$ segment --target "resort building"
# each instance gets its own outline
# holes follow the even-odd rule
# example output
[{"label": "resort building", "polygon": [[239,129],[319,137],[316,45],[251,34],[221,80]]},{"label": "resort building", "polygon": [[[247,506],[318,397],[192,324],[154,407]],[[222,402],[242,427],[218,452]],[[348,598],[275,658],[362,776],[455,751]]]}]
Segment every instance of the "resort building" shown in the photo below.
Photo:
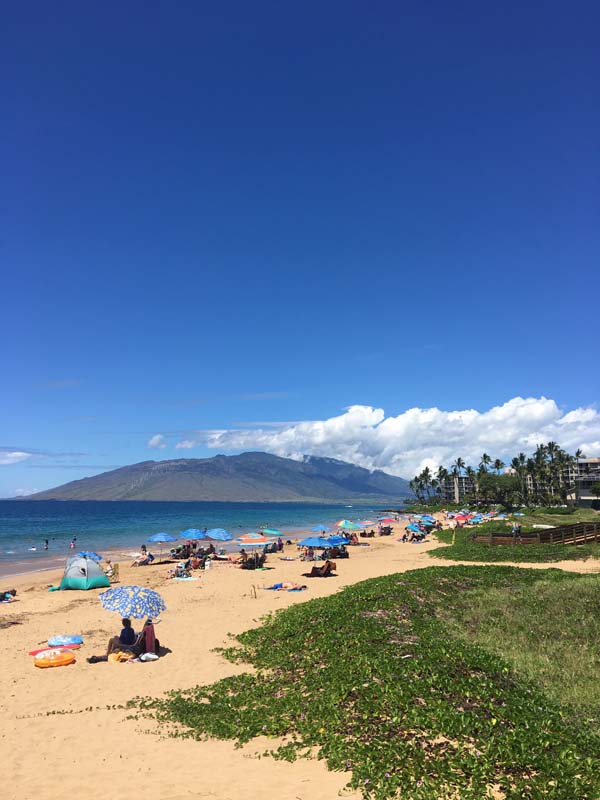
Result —
[{"label": "resort building", "polygon": [[578,505],[584,505],[589,506],[595,501],[599,499],[592,491],[592,485],[600,482],[600,458],[581,458],[569,467],[569,482],[574,485],[574,498]]},{"label": "resort building", "polygon": [[[560,481],[562,486],[568,486],[567,501],[581,505],[588,506],[599,499],[592,491],[592,487],[600,481],[600,458],[580,458],[567,466],[561,476]],[[461,503],[466,499],[471,499],[475,493],[474,481],[471,477],[464,475],[457,476],[449,475],[440,486],[440,500],[444,503]],[[534,479],[531,475],[527,474],[525,478],[529,491],[534,492]],[[507,467],[503,472],[510,475],[517,475],[516,471],[511,467]]]},{"label": "resort building", "polygon": [[475,486],[472,478],[464,475],[456,476],[449,475],[443,482],[441,486],[441,500],[445,503],[461,503],[467,497],[473,497]]}]

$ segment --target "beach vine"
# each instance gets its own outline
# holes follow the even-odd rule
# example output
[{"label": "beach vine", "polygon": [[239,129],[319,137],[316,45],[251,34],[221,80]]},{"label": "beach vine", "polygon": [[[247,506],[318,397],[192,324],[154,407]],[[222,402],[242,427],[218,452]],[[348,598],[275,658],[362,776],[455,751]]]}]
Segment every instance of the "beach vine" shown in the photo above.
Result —
[{"label": "beach vine", "polygon": [[[521,600],[518,615],[546,613],[551,621],[557,609],[535,607],[535,583],[543,580],[545,602],[551,605],[554,588],[564,596],[565,586],[575,604],[581,577],[554,570],[530,570],[499,566],[434,568],[363,581],[329,597],[297,605],[270,616],[260,627],[238,636],[238,645],[223,652],[228,659],[251,664],[256,672],[230,676],[212,685],[176,691],[162,698],[137,698],[130,705],[164,723],[175,723],[180,735],[234,740],[240,745],[263,735],[277,740],[268,751],[274,758],[291,760],[312,755],[325,760],[329,769],[347,772],[349,785],[373,800],[401,797],[407,800],[505,798],[509,800],[592,800],[600,796],[600,774],[596,766],[600,751],[600,708],[576,708],[556,691],[551,696],[533,674],[524,672],[514,658],[504,657],[501,641],[494,650],[481,646],[476,634],[464,635],[464,622],[476,627],[473,604],[485,605],[485,591],[505,592],[507,604],[516,590]],[[598,669],[595,646],[582,650],[583,668]],[[527,642],[532,651],[541,644],[535,634]],[[586,602],[594,603],[587,575]],[[580,630],[581,642],[592,633]]]}]

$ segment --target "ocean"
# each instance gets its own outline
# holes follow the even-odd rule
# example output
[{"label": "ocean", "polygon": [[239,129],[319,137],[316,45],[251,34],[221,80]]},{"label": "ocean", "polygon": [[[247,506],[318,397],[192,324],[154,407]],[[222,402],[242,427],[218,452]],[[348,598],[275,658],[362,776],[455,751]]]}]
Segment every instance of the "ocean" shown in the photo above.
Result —
[{"label": "ocean", "polygon": [[[77,550],[90,550],[102,554],[103,550],[130,552],[136,551],[155,533],[166,532],[177,537],[183,530],[193,527],[201,529],[219,527],[229,530],[234,536],[263,527],[276,528],[289,535],[321,523],[333,528],[336,521],[345,518],[355,521],[375,517],[385,506],[361,505],[330,505],[294,503],[209,503],[122,501],[117,502],[27,501],[8,501],[0,501],[0,565],[19,564],[24,572],[56,565],[58,559],[73,553],[68,546],[73,536],[77,536]],[[49,539],[49,550],[44,550],[44,539]]]}]

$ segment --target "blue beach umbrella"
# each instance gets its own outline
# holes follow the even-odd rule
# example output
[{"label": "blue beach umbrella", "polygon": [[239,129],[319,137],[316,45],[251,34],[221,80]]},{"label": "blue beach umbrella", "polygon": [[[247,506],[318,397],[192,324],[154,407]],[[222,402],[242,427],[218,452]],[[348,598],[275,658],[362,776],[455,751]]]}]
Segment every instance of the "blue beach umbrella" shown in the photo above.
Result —
[{"label": "blue beach umbrella", "polygon": [[122,586],[109,589],[101,593],[99,597],[103,608],[113,612],[117,612],[124,617],[132,617],[139,619],[146,617],[155,618],[159,616],[161,612],[166,610],[166,604],[160,595],[150,588],[137,586]]},{"label": "blue beach umbrella", "polygon": [[348,539],[342,536],[336,535],[332,535],[334,536],[329,536],[326,540],[328,544],[333,546],[340,545],[344,544],[344,545],[349,543]]},{"label": "blue beach umbrella", "polygon": [[79,557],[87,558],[92,560],[98,562],[102,560],[102,556],[94,552],[88,551],[81,551],[76,554]]},{"label": "blue beach umbrella", "polygon": [[310,529],[312,533],[313,532],[317,533],[322,532],[329,532],[333,529],[328,526],[324,524],[319,524],[314,526]]},{"label": "blue beach umbrella", "polygon": [[177,537],[176,537],[164,532],[159,532],[148,538],[148,541],[154,543],[161,543],[172,542],[177,541]]},{"label": "blue beach umbrella", "polygon": [[206,535],[207,538],[218,541],[230,541],[234,539],[234,536],[228,531],[224,529],[220,528],[215,528],[209,530]]},{"label": "blue beach umbrella", "polygon": [[330,541],[329,543],[327,539],[319,537],[309,537],[298,542],[298,545],[304,547],[322,548],[326,548],[330,546]]},{"label": "blue beach umbrella", "polygon": [[199,530],[200,529],[190,528],[180,533],[180,538],[191,540],[199,540],[208,538],[207,534]]}]

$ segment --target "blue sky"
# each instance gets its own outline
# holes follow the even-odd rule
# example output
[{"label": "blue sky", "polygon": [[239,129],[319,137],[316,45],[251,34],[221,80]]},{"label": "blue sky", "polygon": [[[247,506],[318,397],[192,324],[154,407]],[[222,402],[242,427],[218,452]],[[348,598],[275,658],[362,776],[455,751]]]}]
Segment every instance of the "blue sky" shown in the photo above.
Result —
[{"label": "blue sky", "polygon": [[[511,4],[492,8],[475,2],[406,4],[229,2],[224,4],[106,3],[94,8],[70,2],[13,4],[3,16],[2,259],[3,336],[0,459],[0,496],[52,485],[146,458],[211,455],[219,449],[259,446],[294,455],[301,446],[387,468],[383,444],[371,462],[360,448],[362,424],[338,446],[338,432],[320,442],[295,427],[254,424],[342,418],[348,406],[372,407],[397,420],[409,408],[488,412],[515,397],[552,399],[555,409],[546,420],[544,402],[526,405],[528,425],[506,431],[507,446],[544,432],[571,411],[595,406],[599,387],[594,331],[600,285],[598,46],[599,10],[592,2]],[[600,424],[582,411],[567,442],[600,447]],[[426,460],[433,444],[421,435],[429,423],[423,416],[409,445]],[[166,447],[148,448],[147,441],[159,433]],[[266,432],[290,431],[272,443]],[[243,442],[230,429],[247,431]]]}]

